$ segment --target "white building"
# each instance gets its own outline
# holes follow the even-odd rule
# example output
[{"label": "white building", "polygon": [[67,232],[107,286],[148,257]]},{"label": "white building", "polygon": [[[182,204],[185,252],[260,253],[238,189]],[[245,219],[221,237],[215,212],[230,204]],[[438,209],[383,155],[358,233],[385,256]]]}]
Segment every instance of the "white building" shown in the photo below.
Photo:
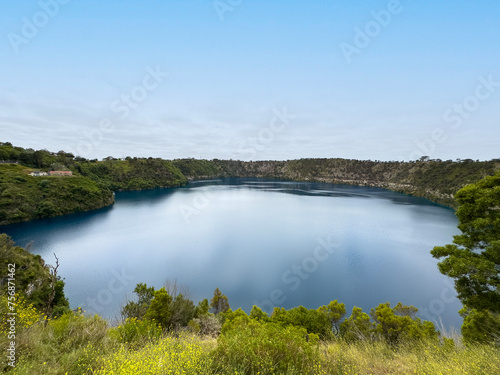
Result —
[{"label": "white building", "polygon": [[35,177],[44,176],[48,176],[48,173],[47,172],[39,171],[33,171],[35,172],[30,173],[30,175]]}]

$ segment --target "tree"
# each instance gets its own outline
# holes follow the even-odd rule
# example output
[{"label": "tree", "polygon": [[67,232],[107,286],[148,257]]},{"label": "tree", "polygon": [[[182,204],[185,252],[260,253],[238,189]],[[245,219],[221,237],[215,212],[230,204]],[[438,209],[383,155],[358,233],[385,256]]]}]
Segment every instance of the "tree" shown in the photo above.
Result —
[{"label": "tree", "polygon": [[121,314],[124,319],[133,318],[142,319],[146,313],[149,307],[155,291],[154,287],[149,287],[144,283],[140,283],[135,286],[134,292],[138,298],[138,302],[130,301],[122,308]]},{"label": "tree", "polygon": [[198,318],[202,316],[208,315],[209,313],[210,306],[209,305],[208,299],[204,298],[206,299],[201,300],[196,307],[195,313],[195,317]]},{"label": "tree", "polygon": [[266,312],[265,312],[259,307],[255,305],[254,304],[249,314],[250,318],[257,320],[266,321],[268,320],[268,316]]},{"label": "tree", "polygon": [[154,296],[144,317],[149,320],[153,320],[159,324],[166,329],[170,328],[172,315],[172,311],[170,307],[171,301],[172,303],[172,298],[165,289],[163,286],[162,288],[154,292]]},{"label": "tree", "polygon": [[[49,316],[55,317],[60,316],[69,311],[69,303],[64,294],[64,281],[57,275],[58,261],[56,257],[56,266],[47,265],[40,255],[34,255],[29,252],[30,245],[25,249],[15,245],[14,241],[10,237],[5,234],[0,234],[0,269],[9,270],[8,264],[15,264],[19,270],[15,275],[16,291],[24,295],[27,303],[32,304],[37,309],[44,312]],[[8,274],[5,272],[0,278],[0,294],[6,293],[8,289]]]},{"label": "tree", "polygon": [[312,309],[308,309],[303,306],[299,306],[286,311],[284,308],[279,308],[275,307],[271,316],[271,321],[288,327],[289,325],[301,327],[306,329],[308,333],[313,333],[318,335],[324,339],[329,339],[332,335],[332,326],[328,318],[327,313],[319,309],[318,310]]},{"label": "tree", "polygon": [[346,313],[345,304],[343,303],[339,303],[338,300],[335,300],[330,302],[327,306],[321,306],[317,311],[323,312],[327,317],[336,335],[339,334],[340,321],[342,320]]},{"label": "tree", "polygon": [[169,326],[167,327],[170,329],[176,329],[179,327],[183,327],[187,326],[188,322],[194,318],[196,313],[196,308],[193,302],[182,295],[184,294],[179,294],[174,297],[169,307],[172,313]]},{"label": "tree", "polygon": [[187,326],[189,321],[191,321],[195,316],[196,307],[192,301],[179,294],[174,297],[163,287],[161,289],[154,291],[153,296],[149,304],[149,307],[144,315],[144,319],[153,320],[162,326],[165,330],[173,330],[178,328]]},{"label": "tree", "polygon": [[215,288],[214,295],[210,302],[210,306],[213,313],[216,314],[223,312],[226,312],[230,307],[227,296],[223,295],[219,288]]},{"label": "tree", "polygon": [[[454,237],[453,244],[435,247],[431,252],[434,257],[442,260],[438,265],[440,272],[455,279],[455,287],[464,308],[461,313],[464,318],[463,333],[466,338],[467,327],[475,326],[482,333],[474,336],[473,340],[490,341],[500,333],[500,325],[498,316],[500,311],[500,171],[493,176],[489,176],[474,184],[468,185],[461,189],[455,196],[458,203],[458,208],[456,214],[459,220],[458,227],[463,233]],[[489,324],[474,324],[471,320],[480,316],[482,321]]]},{"label": "tree", "polygon": [[350,317],[343,321],[340,325],[340,332],[342,336],[345,340],[350,342],[355,341],[367,339],[371,339],[374,328],[374,324],[370,320],[370,316],[363,312],[361,308],[354,306]]},{"label": "tree", "polygon": [[388,343],[394,345],[399,343],[403,340],[420,340],[425,338],[432,339],[438,339],[438,334],[433,323],[429,321],[423,321],[415,316],[419,310],[413,306],[408,306],[402,305],[400,301],[394,308],[390,308],[390,303],[386,302],[378,306],[374,310],[372,307],[370,314],[375,322],[375,332],[381,336]]}]

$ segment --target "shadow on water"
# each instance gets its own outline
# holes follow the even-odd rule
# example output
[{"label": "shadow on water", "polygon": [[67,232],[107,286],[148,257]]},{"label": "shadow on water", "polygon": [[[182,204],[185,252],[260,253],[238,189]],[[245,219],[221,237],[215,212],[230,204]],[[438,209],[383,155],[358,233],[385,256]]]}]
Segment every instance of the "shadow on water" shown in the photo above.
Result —
[{"label": "shadow on water", "polygon": [[120,204],[131,206],[136,206],[145,204],[155,204],[166,199],[175,192],[182,188],[161,188],[148,190],[130,191],[124,191],[116,192],[115,198],[118,203],[118,200]]},{"label": "shadow on water", "polygon": [[[0,226],[0,233],[6,233],[10,236],[15,239],[17,246],[25,247],[30,243],[40,238],[44,238],[44,234],[55,229],[60,231],[65,230],[72,230],[79,231],[107,221],[108,217],[113,209],[113,205],[96,210],[83,212],[50,218],[37,219],[32,221]],[[36,246],[44,244],[36,242]]]}]

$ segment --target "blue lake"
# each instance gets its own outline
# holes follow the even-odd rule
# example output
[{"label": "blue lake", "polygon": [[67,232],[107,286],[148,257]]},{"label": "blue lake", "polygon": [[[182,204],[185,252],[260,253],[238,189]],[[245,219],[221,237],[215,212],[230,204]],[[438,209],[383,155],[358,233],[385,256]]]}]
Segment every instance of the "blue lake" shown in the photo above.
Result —
[{"label": "blue lake", "polygon": [[340,185],[248,179],[226,179],[192,183],[182,188],[116,193],[116,205],[102,210],[0,227],[0,231],[9,234],[20,247],[32,243],[30,252],[41,255],[48,263],[53,263],[53,252],[60,260],[59,274],[65,279],[67,296],[73,308],[80,306],[90,313],[98,313],[110,319],[118,318],[121,307],[132,294],[135,285],[141,281],[160,289],[169,279],[189,288],[188,296],[196,302],[204,298],[210,298],[217,286],[226,294],[233,309],[241,307],[248,312],[254,303],[269,311],[275,306],[289,308],[300,305],[313,309],[335,299],[345,303],[349,312],[355,304],[366,311],[382,302],[411,304],[419,308],[421,318],[444,323],[445,327],[460,327],[461,319],[457,312],[461,307],[450,279],[440,274],[430,251],[435,246],[450,243],[458,232],[454,211],[421,199],[381,189]]}]

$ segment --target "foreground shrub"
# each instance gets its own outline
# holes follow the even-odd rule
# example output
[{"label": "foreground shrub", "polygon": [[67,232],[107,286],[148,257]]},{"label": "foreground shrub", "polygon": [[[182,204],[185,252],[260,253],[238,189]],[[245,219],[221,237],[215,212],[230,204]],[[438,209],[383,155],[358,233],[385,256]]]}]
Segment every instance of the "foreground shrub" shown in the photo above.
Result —
[{"label": "foreground shrub", "polygon": [[109,330],[110,335],[118,341],[122,343],[127,343],[133,346],[139,346],[149,341],[157,341],[160,337],[162,333],[161,327],[153,321],[147,320],[139,320],[136,318],[129,318],[121,325]]},{"label": "foreground shrub", "polygon": [[108,351],[112,345],[112,341],[108,335],[108,325],[106,321],[98,316],[87,317],[80,314],[68,313],[58,318],[51,320],[46,324],[42,323],[34,324],[24,329],[20,330],[16,336],[17,348],[16,352],[17,360],[16,368],[10,373],[31,375],[42,374],[83,374],[91,366],[95,366],[97,357]]},{"label": "foreground shrub", "polygon": [[469,344],[474,343],[494,343],[500,347],[500,314],[491,312],[487,310],[480,310],[463,308],[460,312],[461,316],[464,318],[462,328],[463,340]]},{"label": "foreground shrub", "polygon": [[217,347],[213,354],[214,362],[214,373],[221,374],[227,373],[262,374],[284,373],[289,374],[305,374],[320,373],[319,339],[317,335],[310,334],[303,328],[291,326],[284,327],[275,323],[262,323],[256,320],[240,317],[226,323],[223,327],[223,334],[219,337]]},{"label": "foreground shrub", "polygon": [[210,336],[214,338],[218,336],[221,330],[221,324],[217,317],[212,314],[206,314],[194,319],[190,321],[188,325],[191,331],[201,336]]}]

